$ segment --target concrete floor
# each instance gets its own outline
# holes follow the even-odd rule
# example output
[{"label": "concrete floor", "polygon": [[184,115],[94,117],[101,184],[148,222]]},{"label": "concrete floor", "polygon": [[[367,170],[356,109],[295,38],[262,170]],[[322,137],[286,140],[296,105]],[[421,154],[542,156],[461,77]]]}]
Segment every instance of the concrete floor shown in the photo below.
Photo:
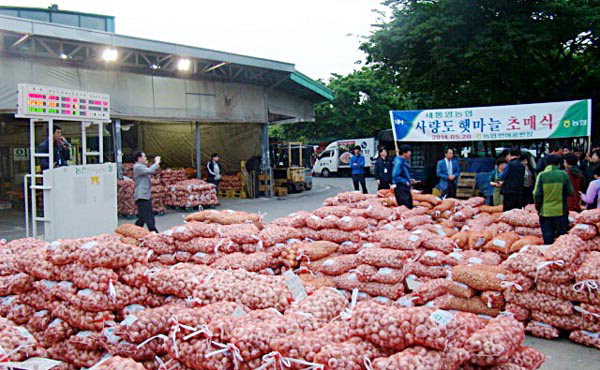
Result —
[{"label": "concrete floor", "polygon": [[[276,218],[284,216],[299,210],[311,211],[321,206],[324,199],[331,196],[335,196],[339,192],[351,190],[352,185],[350,178],[315,178],[313,190],[299,194],[291,195],[282,199],[262,199],[250,200],[224,199],[219,209],[227,209],[242,210],[250,212],[259,212],[264,214],[264,219],[268,222]],[[524,344],[538,349],[548,357],[542,369],[547,370],[583,370],[600,369],[600,351],[595,349],[575,344],[564,338],[551,341],[527,336]],[[25,235],[24,220],[22,213],[14,211],[0,211],[0,238],[14,239]],[[158,230],[164,230],[173,226],[182,224],[185,214],[170,211],[166,214],[156,218]],[[375,191],[376,187],[374,179],[368,179],[367,184],[370,191]],[[120,219],[119,223],[131,223],[133,220]]]}]

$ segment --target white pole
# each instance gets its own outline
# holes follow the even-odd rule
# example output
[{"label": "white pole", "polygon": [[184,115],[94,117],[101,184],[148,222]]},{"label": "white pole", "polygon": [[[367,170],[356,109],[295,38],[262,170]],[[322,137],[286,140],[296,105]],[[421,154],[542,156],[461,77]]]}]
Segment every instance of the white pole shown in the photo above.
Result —
[{"label": "white pole", "polygon": [[[35,172],[36,164],[36,157],[35,134],[35,120],[30,118],[30,164],[31,186],[29,194],[26,193],[26,196],[31,196],[31,216],[33,221],[32,226],[33,237],[37,237],[37,225],[36,220],[37,214],[35,194],[35,190],[33,187],[36,181],[36,176],[35,178],[36,170]],[[27,227],[27,236],[29,236],[29,230]]]},{"label": "white pole", "polygon": [[397,141],[398,141],[396,136],[394,120],[393,115],[393,111],[390,110],[389,115],[390,113],[390,119],[392,131],[394,139],[394,143],[396,154],[397,155],[399,155],[399,149]]},{"label": "white pole", "polygon": [[99,155],[99,162],[97,163],[103,163],[103,122],[98,122],[99,131],[98,133],[99,137],[98,139],[99,151],[98,149]]},{"label": "white pole", "polygon": [[588,155],[591,155],[592,145],[592,100],[588,99],[588,149]]},{"label": "white pole", "polygon": [[85,165],[87,164],[87,140],[86,129],[85,124],[87,123],[82,121],[81,124],[82,147],[81,149],[82,157],[82,164]]}]

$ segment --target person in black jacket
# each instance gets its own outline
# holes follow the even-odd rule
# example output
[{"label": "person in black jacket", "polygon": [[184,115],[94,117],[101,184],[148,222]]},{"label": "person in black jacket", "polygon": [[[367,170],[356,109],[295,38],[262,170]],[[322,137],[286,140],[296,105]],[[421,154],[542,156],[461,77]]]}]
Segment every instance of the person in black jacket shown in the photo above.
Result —
[{"label": "person in black jacket", "polygon": [[210,160],[207,164],[207,182],[215,185],[217,192],[219,189],[219,185],[221,177],[221,168],[219,162],[219,156],[217,153],[213,153]]},{"label": "person in black jacket", "polygon": [[503,195],[503,203],[504,211],[508,211],[517,208],[521,208],[521,198],[524,190],[525,168],[520,160],[521,152],[518,148],[512,148],[506,157],[508,164],[500,177],[502,183],[501,188],[501,192]]},{"label": "person in black jacket", "polygon": [[537,166],[536,172],[539,173],[544,171],[548,165],[547,162],[548,157],[551,155],[562,157],[560,158],[561,164],[561,169],[564,169],[564,163],[562,159],[563,149],[560,144],[556,143],[555,143],[550,146],[550,152],[551,153],[547,154],[538,161]]},{"label": "person in black jacket", "polygon": [[375,171],[374,175],[378,185],[378,190],[385,189],[390,189],[390,185],[392,181],[393,162],[388,156],[388,150],[382,147],[379,151],[379,157],[375,163]]},{"label": "person in black jacket", "polygon": [[[62,128],[54,124],[53,129],[53,139],[54,143],[53,160],[53,167],[56,168],[57,167],[68,166],[67,160],[70,160],[70,152],[69,147],[70,145],[67,141],[62,135]],[[49,153],[49,139],[46,139],[39,144],[37,151],[39,153]],[[42,158],[41,163],[41,169],[44,170],[49,168],[49,158]]]}]

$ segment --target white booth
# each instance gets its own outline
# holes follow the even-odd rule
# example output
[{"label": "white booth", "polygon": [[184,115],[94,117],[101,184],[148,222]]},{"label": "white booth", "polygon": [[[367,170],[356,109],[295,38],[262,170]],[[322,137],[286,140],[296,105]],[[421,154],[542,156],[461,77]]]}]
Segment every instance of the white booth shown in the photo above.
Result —
[{"label": "white booth", "polygon": [[[87,92],[30,84],[18,84],[18,92],[17,117],[30,118],[30,173],[26,175],[24,183],[26,212],[25,217],[27,236],[38,237],[37,222],[44,222],[44,240],[51,241],[61,238],[73,238],[97,235],[103,233],[111,233],[117,226],[117,168],[115,163],[103,163],[103,145],[102,141],[105,122],[110,122],[110,97],[105,94]],[[54,166],[54,119],[81,122],[81,151],[82,165],[59,167]],[[48,153],[38,153],[36,146],[36,126],[40,124],[47,124]],[[93,126],[97,126],[99,143],[97,151],[87,151],[87,131]],[[37,191],[43,191],[44,217],[38,216]],[[36,160],[46,158],[49,166],[40,175],[36,169]],[[87,164],[88,157],[98,157],[98,164]]]}]

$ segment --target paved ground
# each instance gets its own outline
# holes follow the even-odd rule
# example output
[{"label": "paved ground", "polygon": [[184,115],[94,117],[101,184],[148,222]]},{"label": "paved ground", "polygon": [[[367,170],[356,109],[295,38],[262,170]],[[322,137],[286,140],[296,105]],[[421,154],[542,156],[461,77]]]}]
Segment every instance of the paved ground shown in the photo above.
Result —
[{"label": "paved ground", "polygon": [[[326,179],[316,178],[313,190],[299,194],[294,194],[282,199],[232,200],[223,200],[220,209],[232,209],[263,213],[266,221],[270,221],[276,218],[284,216],[298,210],[313,210],[321,205],[324,199],[343,191],[351,190],[351,180],[347,178],[332,178]],[[561,370],[565,369],[576,370],[583,370],[600,369],[600,351],[583,346],[577,345],[564,338],[552,341],[527,336],[525,340],[525,345],[532,346],[547,355],[548,359],[542,369],[547,370]],[[0,238],[12,239],[24,236],[23,217],[22,213],[11,211],[0,211]],[[157,218],[157,225],[160,231],[182,223],[185,214],[172,212]],[[370,191],[375,191],[376,187],[373,179],[368,179],[367,183]],[[119,219],[120,223],[132,222],[131,220]]]}]

